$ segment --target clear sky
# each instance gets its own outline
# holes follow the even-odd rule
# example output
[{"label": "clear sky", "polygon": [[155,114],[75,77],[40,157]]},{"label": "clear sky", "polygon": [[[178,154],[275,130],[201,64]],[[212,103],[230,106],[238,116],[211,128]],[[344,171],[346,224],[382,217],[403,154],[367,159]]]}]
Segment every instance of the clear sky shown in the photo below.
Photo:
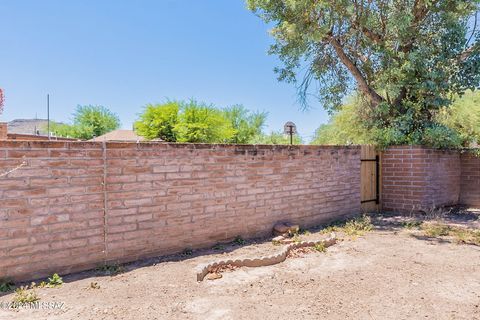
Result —
[{"label": "clear sky", "polygon": [[6,91],[5,111],[0,120],[7,121],[17,118],[46,118],[46,94],[51,94],[51,118],[58,121],[69,121],[76,106],[87,104],[104,105],[119,115],[124,128],[130,128],[145,104],[161,102],[167,99],[196,99],[222,107],[240,103],[252,110],[269,111],[267,130],[279,130],[287,120],[294,121],[303,137],[309,139],[319,125],[328,121],[327,113],[317,104],[313,104],[309,111],[300,111],[294,85],[277,82],[273,68],[281,64],[277,58],[266,53],[272,40],[268,34],[268,26],[246,8],[243,0],[20,0],[0,0],[0,86]]}]

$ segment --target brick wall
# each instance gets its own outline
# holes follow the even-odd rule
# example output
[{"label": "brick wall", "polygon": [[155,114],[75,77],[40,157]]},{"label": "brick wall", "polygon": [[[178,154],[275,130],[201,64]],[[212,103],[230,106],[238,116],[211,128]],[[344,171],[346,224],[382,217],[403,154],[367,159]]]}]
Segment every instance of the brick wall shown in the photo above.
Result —
[{"label": "brick wall", "polygon": [[130,261],[140,258],[180,251],[187,247],[200,247],[231,239],[237,235],[248,237],[269,234],[274,223],[283,219],[310,226],[360,212],[360,151],[359,147],[281,146],[242,146],[142,143],[23,142],[3,141],[0,145],[0,172],[10,170],[25,161],[26,165],[0,179],[0,278],[32,279],[56,272],[65,273],[93,268],[105,261]]},{"label": "brick wall", "polygon": [[461,156],[461,191],[460,202],[463,204],[475,207],[480,209],[480,157],[475,155],[472,153],[463,153]]},{"label": "brick wall", "polygon": [[382,198],[384,210],[402,211],[421,210],[425,211],[438,206],[458,204],[460,196],[460,179],[461,172],[460,153],[456,151],[444,151],[414,146],[391,147],[383,153],[382,162]]},{"label": "brick wall", "polygon": [[0,140],[6,140],[7,138],[7,136],[8,124],[4,122],[0,122]]}]

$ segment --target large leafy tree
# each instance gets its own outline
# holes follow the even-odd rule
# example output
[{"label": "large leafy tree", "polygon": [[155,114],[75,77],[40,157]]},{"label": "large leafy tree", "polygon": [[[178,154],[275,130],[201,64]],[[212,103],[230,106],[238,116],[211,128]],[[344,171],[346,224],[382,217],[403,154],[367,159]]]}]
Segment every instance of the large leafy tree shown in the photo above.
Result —
[{"label": "large leafy tree", "polygon": [[334,114],[331,117],[327,124],[323,124],[315,131],[315,135],[310,144],[329,145],[367,144],[372,144],[374,138],[371,130],[367,130],[362,120],[359,116],[358,109],[359,107],[357,99],[352,99],[349,103],[344,105]]},{"label": "large leafy tree", "polygon": [[262,112],[252,112],[240,105],[236,105],[225,109],[219,109],[212,105],[198,102],[194,100],[188,101],[170,101],[163,104],[151,105],[147,105],[144,111],[140,116],[139,120],[135,123],[135,127],[138,134],[150,140],[157,138],[171,142],[232,143],[251,143],[255,137],[261,134],[266,118],[267,114]]},{"label": "large leafy tree", "polygon": [[149,140],[159,138],[165,141],[172,142],[176,142],[176,134],[173,127],[177,124],[179,112],[181,107],[180,102],[176,101],[170,101],[163,104],[150,104],[146,106],[144,112],[140,115],[140,119],[135,124],[135,128],[137,133]]},{"label": "large leafy tree", "polygon": [[[435,121],[445,126],[444,131],[450,133],[445,137],[430,141],[431,145],[437,147],[445,147],[450,145],[467,146],[478,144],[480,143],[480,91],[472,92],[468,91],[461,97],[454,97],[453,104],[449,107],[444,107],[436,116]],[[351,99],[349,103],[343,106],[332,116],[327,124],[322,124],[316,131],[312,144],[366,144],[373,143],[375,138],[375,131],[368,128],[363,120],[359,115],[358,109],[362,108],[357,99]],[[432,136],[428,138],[436,138]]]},{"label": "large leafy tree", "polygon": [[[376,132],[376,140],[383,144],[404,143],[429,143],[433,138],[445,138],[449,131],[435,120],[439,110],[450,105],[452,96],[480,86],[480,55],[479,34],[477,30],[476,15],[479,8],[479,0],[258,0],[247,0],[248,7],[267,22],[273,24],[272,34],[276,41],[269,52],[279,56],[284,65],[276,70],[281,80],[297,83],[303,102],[310,93],[315,94],[329,111],[334,112],[342,103],[344,97],[355,89],[363,100],[362,111],[367,126]],[[309,90],[311,83],[317,83],[316,91]]]},{"label": "large leafy tree", "polygon": [[462,97],[455,100],[450,108],[445,108],[438,114],[438,121],[443,124],[459,133],[463,146],[476,145],[480,144],[480,91],[473,92],[469,91]]},{"label": "large leafy tree", "polygon": [[229,142],[235,134],[235,130],[222,111],[212,106],[197,102],[192,100],[184,106],[173,129],[178,142],[207,143],[224,143]]},{"label": "large leafy tree", "polygon": [[[291,138],[279,131],[273,131],[268,134],[263,134],[263,133],[257,136],[253,139],[253,143],[255,144],[274,145],[286,145],[290,144],[290,139]],[[296,145],[304,143],[300,136],[294,134],[292,143]]]},{"label": "large leafy tree", "polygon": [[118,116],[107,108],[103,106],[86,105],[88,106],[78,106],[73,116],[73,124],[63,124],[53,123],[50,130],[59,136],[76,138],[89,140],[119,128],[120,126],[120,121]]},{"label": "large leafy tree", "polygon": [[235,105],[224,110],[225,117],[231,124],[235,131],[233,137],[228,141],[232,143],[243,144],[247,144],[252,142],[254,138],[262,133],[262,129],[265,123],[267,117],[267,113],[263,112],[252,112],[247,109],[241,105]]}]

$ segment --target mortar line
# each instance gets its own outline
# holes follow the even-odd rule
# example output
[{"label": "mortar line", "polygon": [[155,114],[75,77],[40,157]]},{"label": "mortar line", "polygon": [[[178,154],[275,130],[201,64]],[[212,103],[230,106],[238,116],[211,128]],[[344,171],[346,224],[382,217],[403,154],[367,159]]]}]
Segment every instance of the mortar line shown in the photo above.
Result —
[{"label": "mortar line", "polygon": [[107,230],[107,224],[108,220],[107,215],[108,211],[107,204],[107,147],[105,139],[102,143],[103,159],[103,184],[102,182],[103,188],[104,203],[103,218],[103,223],[104,257],[104,263],[106,266],[108,259],[108,248],[107,243],[108,239]]}]

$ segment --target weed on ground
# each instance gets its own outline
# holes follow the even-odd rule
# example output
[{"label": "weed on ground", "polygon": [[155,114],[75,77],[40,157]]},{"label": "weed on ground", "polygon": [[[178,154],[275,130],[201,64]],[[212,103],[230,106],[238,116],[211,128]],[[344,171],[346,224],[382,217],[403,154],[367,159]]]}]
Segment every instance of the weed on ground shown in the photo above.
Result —
[{"label": "weed on ground", "polygon": [[12,301],[14,305],[24,305],[33,303],[40,300],[35,290],[33,289],[29,289],[28,286],[21,286],[15,290],[15,294]]},{"label": "weed on ground", "polygon": [[480,230],[475,230],[469,229],[462,227],[452,226],[437,222],[433,223],[424,223],[421,228],[425,236],[432,238],[447,237],[452,237],[457,243],[464,244],[470,244],[480,246]]},{"label": "weed on ground", "polygon": [[323,233],[340,232],[352,237],[360,236],[365,234],[373,229],[373,225],[370,217],[366,215],[361,215],[363,216],[357,218],[341,222],[338,222],[329,226],[328,226],[321,231]]},{"label": "weed on ground", "polygon": [[117,264],[108,265],[110,264],[106,264],[96,268],[96,271],[104,274],[105,275],[113,276],[124,272],[125,270],[126,269],[122,266]]},{"label": "weed on ground", "polygon": [[0,292],[8,292],[14,289],[15,287],[14,283],[12,281],[8,280],[0,280]]}]

